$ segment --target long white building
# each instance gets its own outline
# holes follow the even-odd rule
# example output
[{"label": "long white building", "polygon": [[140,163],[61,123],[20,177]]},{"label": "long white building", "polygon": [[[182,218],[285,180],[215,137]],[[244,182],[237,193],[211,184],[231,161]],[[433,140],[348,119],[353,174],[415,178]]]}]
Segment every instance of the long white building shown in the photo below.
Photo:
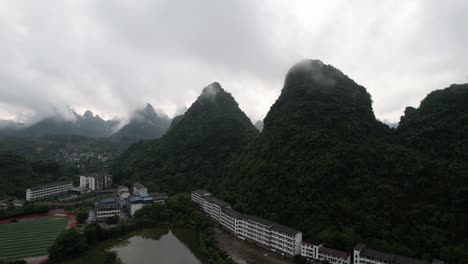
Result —
[{"label": "long white building", "polygon": [[[430,262],[424,260],[420,260],[412,258],[391,253],[382,252],[372,249],[361,243],[357,245],[354,249],[354,264],[430,264]],[[432,264],[444,264],[442,260],[433,259]]]},{"label": "long white building", "polygon": [[31,200],[37,200],[44,199],[61,195],[66,193],[73,188],[72,182],[70,181],[68,182],[56,182],[37,186],[27,189],[26,190],[26,200],[30,201]]},{"label": "long white building", "polygon": [[192,202],[198,203],[205,213],[211,217],[223,227],[227,230],[240,238],[269,249],[282,255],[293,256],[301,253],[302,232],[298,231],[258,217],[241,214],[231,209],[231,205],[212,196],[209,192],[202,190],[198,190],[191,193]]}]

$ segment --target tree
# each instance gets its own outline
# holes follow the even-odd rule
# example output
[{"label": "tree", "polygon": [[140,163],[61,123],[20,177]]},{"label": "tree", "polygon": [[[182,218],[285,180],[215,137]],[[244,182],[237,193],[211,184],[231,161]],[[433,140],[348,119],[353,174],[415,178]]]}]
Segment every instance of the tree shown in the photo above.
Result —
[{"label": "tree", "polygon": [[62,232],[55,241],[49,249],[49,258],[52,260],[59,260],[76,257],[85,252],[88,246],[85,237],[74,228],[72,228]]},{"label": "tree", "polygon": [[117,260],[117,252],[115,251],[106,251],[104,257],[105,258],[104,263],[107,264],[114,264],[118,263]]},{"label": "tree", "polygon": [[119,221],[119,217],[118,215],[114,215],[106,219],[106,224],[110,225],[117,224]]},{"label": "tree", "polygon": [[88,219],[89,213],[87,210],[83,209],[82,209],[76,212],[76,218],[77,222],[81,224],[85,222]]}]

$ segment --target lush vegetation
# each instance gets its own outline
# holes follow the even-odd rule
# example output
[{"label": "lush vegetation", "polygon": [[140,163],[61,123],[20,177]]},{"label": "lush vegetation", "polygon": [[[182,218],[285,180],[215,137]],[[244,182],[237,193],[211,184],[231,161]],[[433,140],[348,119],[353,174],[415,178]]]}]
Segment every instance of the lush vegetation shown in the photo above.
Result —
[{"label": "lush vegetation", "polygon": [[52,245],[49,250],[49,259],[52,261],[56,261],[79,256],[84,253],[88,249],[88,245],[85,238],[83,234],[81,234],[76,228],[72,228],[64,231],[60,234]]},{"label": "lush vegetation", "polygon": [[64,178],[59,165],[57,163],[44,161],[31,162],[19,156],[9,153],[0,153],[0,197],[8,195],[14,195],[20,197],[24,197],[26,188],[36,185],[60,180]]},{"label": "lush vegetation", "polygon": [[189,195],[176,195],[169,198],[167,205],[156,204],[145,206],[135,213],[135,222],[137,226],[142,227],[168,226],[175,227],[187,227],[196,229],[200,234],[200,245],[203,253],[207,255],[212,263],[222,264],[233,263],[231,259],[220,247],[214,236],[213,227],[213,223],[197,209],[192,206]]},{"label": "lush vegetation", "polygon": [[[111,244],[107,244],[108,241],[118,238],[135,230],[156,227],[187,228],[191,228],[199,232],[200,244],[203,253],[214,263],[232,263],[229,257],[219,246],[214,237],[212,222],[197,209],[192,206],[189,195],[183,194],[179,194],[170,197],[167,204],[154,204],[145,206],[135,213],[134,220],[130,221],[120,221],[118,225],[113,226],[109,228],[102,228],[97,224],[90,224],[84,227],[83,233],[86,243],[91,249],[93,257],[86,256],[86,260],[100,262],[111,261],[113,255],[104,253]],[[163,234],[158,233],[156,234],[146,234],[153,235],[157,238]]]},{"label": "lush vegetation", "polygon": [[248,118],[239,108],[233,97],[222,89],[218,83],[214,83],[204,89],[202,93],[180,120],[173,125],[166,135],[159,139],[135,144],[117,161],[113,171],[116,179],[124,183],[130,183],[136,180],[142,181],[152,190],[158,190],[175,193],[181,191],[187,191],[197,187],[214,188],[223,172],[223,165],[258,133]]},{"label": "lush vegetation", "polygon": [[63,217],[48,216],[37,220],[3,224],[0,225],[0,246],[2,250],[0,250],[0,260],[12,260],[19,259],[27,257],[47,255],[48,248],[54,241],[63,229],[64,230],[69,218]]},{"label": "lush vegetation", "polygon": [[46,205],[41,205],[33,203],[26,203],[23,207],[17,208],[1,209],[0,212],[0,219],[12,218],[13,217],[31,214],[36,214],[45,213],[49,211],[50,207]]},{"label": "lush vegetation", "polygon": [[337,69],[317,61],[305,61],[296,65],[288,72],[282,92],[264,120],[264,129],[261,134],[251,131],[252,126],[237,107],[226,93],[220,91],[214,101],[202,95],[164,137],[157,141],[141,142],[131,147],[116,164],[115,172],[122,177],[141,180],[147,185],[170,192],[187,191],[202,187],[231,202],[238,210],[270,219],[303,231],[305,239],[325,243],[331,247],[349,251],[359,242],[364,242],[377,249],[430,260],[434,257],[442,259],[449,263],[468,263],[468,230],[467,226],[468,190],[468,85],[457,85],[429,94],[418,109],[408,109],[398,129],[392,129],[376,120],[372,108],[372,101],[365,88],[357,84]]}]

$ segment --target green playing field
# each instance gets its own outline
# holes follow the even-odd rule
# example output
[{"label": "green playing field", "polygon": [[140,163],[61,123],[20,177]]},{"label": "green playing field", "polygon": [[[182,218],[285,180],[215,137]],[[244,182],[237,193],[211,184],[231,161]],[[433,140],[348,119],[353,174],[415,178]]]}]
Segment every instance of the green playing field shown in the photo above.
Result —
[{"label": "green playing field", "polygon": [[22,259],[26,257],[30,257],[46,255],[48,254],[48,249],[55,239],[66,226],[68,222],[68,217],[53,216],[49,216],[37,220],[14,223],[0,224],[0,260],[9,260]]}]

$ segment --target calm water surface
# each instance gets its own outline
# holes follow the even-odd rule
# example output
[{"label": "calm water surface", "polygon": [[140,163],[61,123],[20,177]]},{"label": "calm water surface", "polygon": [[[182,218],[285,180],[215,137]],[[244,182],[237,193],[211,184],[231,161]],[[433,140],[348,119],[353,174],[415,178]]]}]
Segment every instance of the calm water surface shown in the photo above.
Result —
[{"label": "calm water surface", "polygon": [[152,229],[145,229],[140,231],[130,238],[120,242],[110,249],[116,251],[123,263],[128,264],[151,264],[155,263],[162,264],[204,264],[208,262],[202,253],[199,246],[199,238],[196,230],[186,229],[165,229],[156,228]]}]

